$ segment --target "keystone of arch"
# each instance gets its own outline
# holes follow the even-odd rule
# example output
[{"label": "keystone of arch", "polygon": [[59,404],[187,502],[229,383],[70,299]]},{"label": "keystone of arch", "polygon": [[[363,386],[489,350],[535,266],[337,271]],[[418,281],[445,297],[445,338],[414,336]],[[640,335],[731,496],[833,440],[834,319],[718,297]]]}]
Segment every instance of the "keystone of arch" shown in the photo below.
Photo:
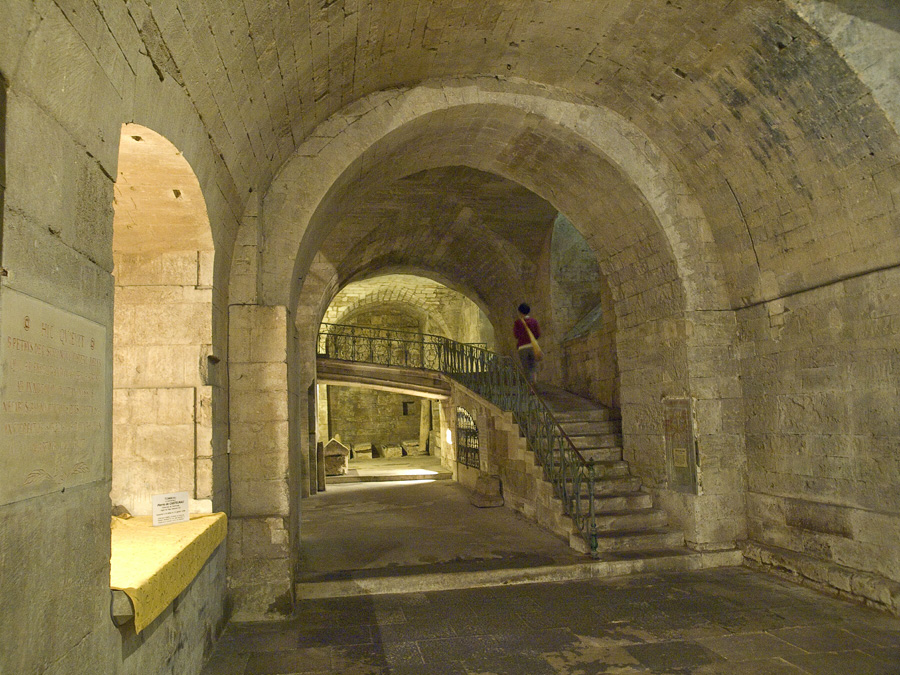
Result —
[{"label": "keystone of arch", "polygon": [[[424,115],[460,106],[505,106],[539,116],[575,134],[613,166],[642,194],[669,244],[684,292],[686,311],[730,308],[722,269],[705,216],[672,162],[638,127],[610,109],[563,98],[542,86],[481,78],[428,83],[412,88],[373,93],[324,122],[297,150],[271,183],[264,199],[260,257],[259,300],[262,305],[292,305],[292,298],[327,233],[325,219],[317,219],[318,232],[310,229],[315,212],[334,183],[365,151],[386,135]],[[585,184],[571,187],[589,198],[597,186]]]}]

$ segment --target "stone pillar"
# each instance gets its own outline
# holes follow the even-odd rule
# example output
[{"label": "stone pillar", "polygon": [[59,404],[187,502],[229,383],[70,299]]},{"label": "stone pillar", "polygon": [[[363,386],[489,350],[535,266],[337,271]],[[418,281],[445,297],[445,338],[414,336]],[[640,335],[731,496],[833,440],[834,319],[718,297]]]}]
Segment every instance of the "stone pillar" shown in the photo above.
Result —
[{"label": "stone pillar", "polygon": [[279,618],[291,612],[293,595],[290,536],[289,435],[289,414],[287,353],[287,316],[285,307],[231,306],[229,318],[229,352],[231,439],[232,516],[229,524],[228,571],[229,588],[234,605],[234,619],[243,621]]},{"label": "stone pillar", "polygon": [[[431,410],[431,401],[427,399],[422,399],[420,407],[419,442],[420,453],[424,453],[429,450],[428,445],[432,425]],[[433,451],[429,454],[435,454]]]}]

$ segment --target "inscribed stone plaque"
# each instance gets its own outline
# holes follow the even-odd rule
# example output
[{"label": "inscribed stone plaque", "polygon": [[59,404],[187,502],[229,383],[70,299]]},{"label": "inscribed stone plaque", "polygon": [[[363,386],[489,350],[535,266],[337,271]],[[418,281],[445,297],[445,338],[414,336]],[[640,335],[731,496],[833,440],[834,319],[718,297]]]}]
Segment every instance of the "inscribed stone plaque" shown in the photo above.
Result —
[{"label": "inscribed stone plaque", "polygon": [[698,493],[696,458],[696,449],[694,441],[691,401],[689,398],[668,398],[664,400],[665,412],[665,435],[667,468],[669,488],[675,491],[694,494]]},{"label": "inscribed stone plaque", "polygon": [[103,479],[107,453],[107,409],[110,404],[106,374],[106,327],[11,289],[0,287],[0,454],[0,505]]}]

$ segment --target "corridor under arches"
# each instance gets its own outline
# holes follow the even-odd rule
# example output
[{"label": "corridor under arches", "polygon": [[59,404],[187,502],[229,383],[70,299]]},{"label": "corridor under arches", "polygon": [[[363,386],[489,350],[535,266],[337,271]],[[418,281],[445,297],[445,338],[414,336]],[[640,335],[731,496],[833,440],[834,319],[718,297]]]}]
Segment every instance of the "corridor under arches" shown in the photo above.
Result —
[{"label": "corridor under arches", "polygon": [[[645,542],[678,548],[697,559],[725,556],[891,614],[900,614],[900,321],[900,31],[895,0],[742,0],[690,3],[663,0],[439,1],[270,0],[72,3],[0,0],[0,607],[0,671],[44,675],[84,672],[198,675],[227,622],[330,621],[304,613],[297,591],[307,516],[320,494],[317,446],[333,434],[349,440],[354,402],[319,413],[318,338],[323,326],[400,317],[440,358],[446,403],[394,398],[388,405],[410,424],[386,444],[441,450],[466,490],[499,483],[506,506],[580,547],[591,565],[638,522]],[[528,663],[549,672],[611,662],[627,670],[718,669],[720,664],[780,647],[771,670],[878,672],[897,663],[895,620],[885,616],[871,652],[845,622],[818,622],[835,609],[742,570],[639,585],[662,626],[629,624],[648,644],[610,645],[633,597],[612,583],[493,595],[519,604],[512,626],[536,628],[545,609],[585,608],[561,627],[565,655]],[[149,498],[187,492],[193,508],[215,511],[228,533],[146,626],[116,612],[111,577],[111,509],[144,512]],[[540,385],[590,403],[575,416],[549,414],[504,365],[518,354],[511,330],[524,300],[543,330]],[[414,311],[387,296],[411,274],[465,295],[477,309],[423,302]],[[477,621],[476,607],[457,604],[449,626],[502,658],[523,645]],[[235,669],[249,672],[317,670],[315,651],[266,662],[267,650],[237,653]],[[360,630],[375,643],[393,617],[415,624],[414,599],[368,606],[385,624]],[[333,299],[358,283],[383,284],[382,299],[328,314]],[[715,578],[775,603],[776,613],[707,586]],[[653,654],[671,641],[698,658],[683,666]],[[694,594],[705,604],[688,622],[670,600]],[[423,657],[439,647],[418,634],[397,651]],[[578,593],[619,604],[622,613],[586,610]],[[489,672],[491,663],[451,657],[451,671]],[[761,637],[726,619],[728,608],[759,622]],[[697,637],[706,628],[741,633],[745,651],[721,634]],[[459,450],[453,424],[479,443]],[[398,665],[381,657],[359,668],[386,671]],[[492,595],[475,593],[459,603],[490,605]]]}]

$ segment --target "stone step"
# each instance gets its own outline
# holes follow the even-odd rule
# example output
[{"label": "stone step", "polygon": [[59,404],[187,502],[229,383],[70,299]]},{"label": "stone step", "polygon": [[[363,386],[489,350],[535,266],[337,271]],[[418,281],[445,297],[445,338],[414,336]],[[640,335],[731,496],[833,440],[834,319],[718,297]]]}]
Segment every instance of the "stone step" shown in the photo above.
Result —
[{"label": "stone step", "polygon": [[603,448],[587,448],[579,450],[580,454],[588,461],[599,461],[603,462],[616,461],[622,461],[622,448],[618,446]]},{"label": "stone step", "polygon": [[[648,492],[637,491],[620,493],[616,492],[604,493],[595,493],[594,497],[596,513],[601,514],[614,514],[618,513],[644,511],[654,509],[653,498]],[[583,505],[587,508],[587,494],[582,493],[581,497]]]},{"label": "stone step", "polygon": [[[604,481],[608,479],[616,479],[622,477],[626,477],[630,475],[630,465],[626,462],[619,459],[618,460],[594,462],[595,477],[600,481]],[[555,462],[548,465],[548,469],[556,466]]]},{"label": "stone step", "polygon": [[[592,497],[594,501],[595,520],[597,531],[597,550],[592,554],[599,559],[629,558],[638,560],[645,553],[652,556],[662,551],[679,549],[684,547],[684,533],[668,528],[668,514],[664,511],[654,507],[652,496],[642,490],[640,478],[631,475],[629,464],[623,460],[621,421],[617,410],[593,406],[590,402],[560,391],[551,390],[545,400],[574,447],[583,458],[593,464],[596,478],[592,490],[585,481],[580,484],[578,498],[583,513]],[[572,531],[569,537],[571,547],[586,552],[590,552],[581,533]],[[545,468],[552,471],[558,464],[552,457]],[[569,512],[573,512],[576,498],[570,497]],[[567,487],[573,488],[571,480]]]},{"label": "stone step", "polygon": [[550,409],[557,421],[563,426],[568,423],[595,422],[607,422],[619,419],[618,415],[618,411],[606,408],[598,408],[594,409],[558,410]]},{"label": "stone step", "polygon": [[634,552],[644,550],[670,549],[684,546],[684,538],[681,532],[662,527],[651,530],[604,532],[598,533],[597,539],[598,543],[597,552],[601,554],[606,553]]},{"label": "stone step", "polygon": [[595,434],[621,434],[621,420],[601,421],[568,421],[564,422],[558,419],[562,428],[568,436]]},{"label": "stone step", "polygon": [[633,511],[652,508],[653,504],[653,498],[649,493],[643,492],[630,492],[621,494],[606,494],[595,497],[595,507],[598,513],[611,513],[627,511]]},{"label": "stone step", "polygon": [[[595,498],[602,498],[608,496],[619,496],[634,493],[639,494],[642,486],[642,482],[640,478],[632,475],[624,475],[622,476],[610,477],[595,481],[594,488],[594,492]],[[581,486],[582,499],[586,497],[588,493],[586,481]]]},{"label": "stone step", "polygon": [[597,434],[575,435],[568,434],[569,438],[577,449],[617,447],[621,446],[622,440],[620,434]]},{"label": "stone step", "polygon": [[668,516],[663,510],[652,509],[628,510],[619,512],[603,513],[597,513],[596,520],[598,530],[602,532],[630,532],[651,531],[666,527],[668,523]]},{"label": "stone step", "polygon": [[[390,594],[404,594],[529,583],[540,583],[622,577],[629,574],[673,572],[682,572],[728,566],[739,567],[744,563],[741,551],[694,552],[682,547],[666,547],[659,549],[602,553],[595,561],[585,557],[583,562],[571,564],[553,564],[528,567],[507,564],[506,559],[499,559],[492,567],[484,560],[477,560],[477,569],[456,571],[449,574],[439,569],[432,571],[427,565],[408,570],[393,567],[377,570],[370,569],[349,571],[337,580],[331,575],[308,575],[301,577],[295,586],[297,598],[305,600]],[[589,549],[580,534],[571,534],[571,548],[589,554]]]},{"label": "stone step", "polygon": [[[582,458],[589,462],[618,462],[623,461],[622,454],[623,450],[621,446],[611,446],[613,447],[589,448],[584,448],[576,449]],[[554,457],[551,463],[554,467],[557,463]]]}]

